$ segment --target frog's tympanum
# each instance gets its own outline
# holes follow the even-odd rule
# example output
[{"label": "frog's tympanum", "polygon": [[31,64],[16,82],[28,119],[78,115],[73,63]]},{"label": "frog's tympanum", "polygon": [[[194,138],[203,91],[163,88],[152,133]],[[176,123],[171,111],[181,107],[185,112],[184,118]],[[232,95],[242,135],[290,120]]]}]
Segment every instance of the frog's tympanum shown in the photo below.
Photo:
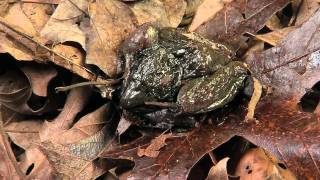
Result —
[{"label": "frog's tympanum", "polygon": [[218,43],[214,43],[199,36],[191,34],[183,34],[172,28],[168,28],[158,29],[152,26],[144,26],[137,32],[126,40],[123,45],[122,50],[126,64],[125,79],[123,83],[123,88],[121,92],[120,103],[121,107],[130,113],[145,119],[145,122],[153,123],[154,127],[171,127],[175,125],[180,124],[189,126],[195,122],[195,116],[220,108],[232,101],[239,91],[244,89],[244,85],[247,78],[250,75],[248,70],[242,62],[235,60],[234,52],[225,45]]}]

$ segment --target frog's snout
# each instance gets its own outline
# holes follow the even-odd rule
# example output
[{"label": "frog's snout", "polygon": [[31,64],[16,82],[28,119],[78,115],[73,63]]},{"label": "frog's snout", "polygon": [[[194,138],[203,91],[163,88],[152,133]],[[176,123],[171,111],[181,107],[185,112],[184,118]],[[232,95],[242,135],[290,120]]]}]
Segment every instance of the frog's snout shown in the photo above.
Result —
[{"label": "frog's snout", "polygon": [[120,100],[120,106],[125,109],[130,109],[140,105],[142,105],[144,104],[143,99],[145,98],[145,94],[140,91],[138,91],[130,89],[126,89],[121,95]]}]

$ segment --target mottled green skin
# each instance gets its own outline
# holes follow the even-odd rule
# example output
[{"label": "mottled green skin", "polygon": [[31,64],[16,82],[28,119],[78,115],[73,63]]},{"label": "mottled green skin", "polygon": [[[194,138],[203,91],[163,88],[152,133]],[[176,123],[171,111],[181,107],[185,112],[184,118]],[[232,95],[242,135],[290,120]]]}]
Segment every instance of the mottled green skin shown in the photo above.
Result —
[{"label": "mottled green skin", "polygon": [[[233,60],[233,52],[224,45],[210,42],[197,37],[192,39],[171,28],[167,28],[159,30],[149,26],[150,29],[145,29],[145,36],[139,35],[140,40],[134,39],[132,41],[141,42],[149,42],[139,49],[131,40],[129,48],[127,46],[124,56],[128,62],[129,68],[125,78],[124,85],[121,95],[120,104],[124,109],[135,110],[145,106],[145,102],[175,102],[178,108],[179,114],[194,114],[207,112],[221,107],[232,101],[236,94],[243,88],[245,80],[249,73],[246,67],[240,62]],[[128,50],[135,49],[131,52]],[[146,40],[142,38],[150,38]]]}]

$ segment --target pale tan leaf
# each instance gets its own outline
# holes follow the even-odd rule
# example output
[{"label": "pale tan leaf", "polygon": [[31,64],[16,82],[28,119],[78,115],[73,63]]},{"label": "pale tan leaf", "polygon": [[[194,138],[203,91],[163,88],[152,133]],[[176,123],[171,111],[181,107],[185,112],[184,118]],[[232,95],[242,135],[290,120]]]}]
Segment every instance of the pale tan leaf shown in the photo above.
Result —
[{"label": "pale tan leaf", "polygon": [[[248,150],[245,155],[241,158],[239,163],[237,167],[235,175],[240,177],[240,179],[246,180],[255,179],[259,180],[268,179],[295,180],[296,178],[288,168],[274,156],[261,148],[255,148]],[[278,165],[281,164],[283,165]]]},{"label": "pale tan leaf", "polygon": [[219,161],[216,165],[212,166],[208,174],[207,180],[227,180],[228,178],[227,167],[227,163],[230,158],[227,157]]},{"label": "pale tan leaf", "polygon": [[[26,47],[20,46],[19,48],[19,44],[15,43],[15,42],[8,39],[5,34],[0,31],[0,53],[8,53],[10,54],[18,60],[31,61],[34,59],[32,52],[30,52]],[[0,28],[1,30],[1,26]]]},{"label": "pale tan leaf", "polygon": [[139,25],[150,22],[156,23],[162,27],[177,27],[180,23],[185,12],[186,8],[186,2],[183,0],[152,0],[148,1],[142,1],[135,3],[130,6],[132,10],[137,18]]},{"label": "pale tan leaf", "polygon": [[[90,141],[90,138],[96,139],[94,137],[100,138],[102,132],[103,133],[104,133],[103,128],[113,116],[113,109],[110,108],[110,104],[105,104],[94,111],[82,117],[72,128],[68,130],[64,130],[60,132],[60,136],[58,136],[53,140],[56,142],[62,144],[67,144],[78,143],[83,144],[79,141],[84,141],[84,143]],[[102,141],[100,141],[95,143],[99,144],[97,143],[102,142],[104,141]],[[65,138],[60,138],[62,136]],[[84,140],[87,139],[89,140]]]},{"label": "pale tan leaf", "polygon": [[306,21],[312,16],[314,15],[314,14],[320,6],[320,1],[318,0],[303,0],[300,6],[297,16],[296,20],[295,25],[298,26],[302,24]]},{"label": "pale tan leaf", "polygon": [[119,45],[135,27],[133,20],[133,15],[127,5],[119,1],[113,0],[98,0],[89,4],[89,14],[91,19],[90,23],[90,28],[88,28],[87,33],[89,40],[87,48],[87,52],[86,63],[96,65],[105,72],[108,76],[113,77],[120,73],[121,73],[121,63],[117,53]]},{"label": "pale tan leaf", "polygon": [[31,172],[28,172],[28,179],[52,179],[56,178],[56,172],[51,164],[49,160],[45,155],[39,148],[35,147],[30,147],[32,148],[27,149],[21,158],[19,165],[21,169],[24,173],[27,173],[28,169],[33,166]]},{"label": "pale tan leaf", "polygon": [[[85,56],[84,55],[79,49],[72,46],[71,46],[60,44],[53,46],[53,51],[54,51],[60,54],[69,59],[71,59],[74,64],[83,65],[84,65],[85,60]],[[61,61],[65,63],[64,64],[63,66],[67,67],[68,66],[73,68],[71,69],[78,69],[78,67],[71,64],[66,61]],[[58,57],[56,55],[54,59],[60,58]]]},{"label": "pale tan leaf", "polygon": [[48,12],[52,12],[53,10],[52,6],[48,4],[32,3],[22,3],[21,7],[23,12],[30,21],[37,32],[37,35],[39,35],[38,32],[39,34],[41,30],[45,25],[49,19],[50,17],[48,13]]},{"label": "pale tan leaf", "polygon": [[283,25],[282,25],[280,20],[276,14],[274,14],[266,23],[266,25],[269,29],[274,31],[275,30],[279,30],[283,28]]},{"label": "pale tan leaf", "polygon": [[80,87],[78,88],[72,89],[68,96],[64,107],[61,113],[51,122],[45,121],[41,130],[40,131],[40,137],[42,142],[47,141],[51,141],[55,142],[63,140],[61,137],[61,134],[70,129],[75,117],[83,108],[86,104],[90,96],[91,92],[91,88],[87,87]]},{"label": "pale tan leaf", "polygon": [[189,31],[193,31],[197,28],[202,24],[215,16],[215,14],[221,10],[227,2],[228,3],[229,3],[234,0],[222,0],[224,1],[218,0],[205,0],[198,8],[196,12],[195,16],[190,26],[189,27]]},{"label": "pale tan leaf", "polygon": [[85,34],[79,27],[78,22],[80,22],[84,15],[84,12],[86,12],[88,5],[88,0],[64,0],[59,3],[57,8],[54,13],[41,32],[41,36],[45,37],[46,39],[51,40],[56,43],[62,43],[67,41],[71,41],[79,43],[85,50],[86,38]]},{"label": "pale tan leaf", "polygon": [[160,151],[160,149],[166,145],[165,140],[171,137],[172,137],[172,133],[167,133],[169,134],[162,134],[151,141],[150,145],[145,149],[139,148],[137,152],[138,156],[143,157],[141,156],[145,156],[155,158],[159,155]]},{"label": "pale tan leaf", "polygon": [[14,3],[10,8],[8,12],[4,17],[5,20],[15,26],[20,28],[21,29],[26,33],[32,36],[36,36],[37,34],[37,32],[33,25],[28,18],[24,13],[20,4],[21,3]]},{"label": "pale tan leaf", "polygon": [[295,30],[295,27],[289,27],[285,28],[273,31],[265,34],[257,35],[255,36],[256,38],[265,42],[273,46],[275,46],[288,34],[292,31]]},{"label": "pale tan leaf", "polygon": [[0,16],[4,16],[7,12],[9,8],[9,0],[1,0],[0,3]]},{"label": "pale tan leaf", "polygon": [[26,150],[27,149],[36,144],[40,143],[39,131],[42,125],[42,121],[36,120],[28,120],[26,121],[15,121],[8,124],[4,127],[4,129],[8,134],[12,141],[17,145],[21,147]]},{"label": "pale tan leaf", "polygon": [[47,157],[51,164],[57,172],[59,177],[65,179],[75,179],[73,178],[82,179],[94,179],[104,173],[108,170],[108,164],[104,163],[101,163],[89,160],[85,160],[75,156],[70,152],[69,147],[57,144],[54,144],[49,142],[41,143],[40,149]]}]

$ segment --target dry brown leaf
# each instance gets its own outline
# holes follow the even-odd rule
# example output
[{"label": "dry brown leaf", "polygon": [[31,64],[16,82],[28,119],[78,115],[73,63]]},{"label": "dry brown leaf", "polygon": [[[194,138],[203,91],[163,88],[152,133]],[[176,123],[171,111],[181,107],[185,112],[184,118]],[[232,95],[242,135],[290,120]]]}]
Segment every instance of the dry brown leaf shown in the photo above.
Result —
[{"label": "dry brown leaf", "polygon": [[141,25],[145,23],[152,22],[157,24],[162,27],[177,27],[180,23],[181,22],[186,9],[187,3],[183,0],[151,0],[147,1],[143,1],[137,2],[131,5],[130,7],[137,18],[139,25]]},{"label": "dry brown leaf", "polygon": [[120,44],[135,27],[134,22],[134,17],[131,11],[126,4],[116,0],[98,0],[89,4],[90,26],[86,31],[89,41],[87,45],[87,52],[86,63],[96,65],[102,70],[110,77],[114,77],[122,72],[121,65],[121,61],[117,54],[118,48]]},{"label": "dry brown leaf", "polygon": [[216,15],[211,18],[206,22],[199,26],[195,31],[199,34],[209,39],[217,40],[219,41],[226,42],[234,46],[236,49],[246,44],[247,39],[243,34],[247,33],[254,34],[265,26],[265,24],[269,19],[274,14],[279,11],[286,6],[289,2],[289,0],[280,0],[276,1],[272,0],[252,0],[250,1],[233,1],[225,5]]},{"label": "dry brown leaf", "polygon": [[238,164],[235,175],[240,177],[240,179],[247,180],[255,179],[259,180],[270,179],[289,180],[293,180],[297,179],[295,177],[289,169],[273,155],[265,151],[261,148],[254,148],[249,150],[248,150],[245,155],[241,158],[239,163]]},{"label": "dry brown leaf", "polygon": [[282,25],[280,20],[278,16],[275,14],[266,22],[266,25],[269,29],[273,31],[275,30],[279,30],[283,28],[283,25]]},{"label": "dry brown leaf", "polygon": [[295,21],[295,25],[298,26],[302,24],[306,21],[319,9],[320,5],[320,1],[318,0],[303,0],[301,4]]},{"label": "dry brown leaf", "polygon": [[57,8],[54,13],[41,32],[41,36],[56,43],[62,43],[68,41],[76,42],[80,44],[85,50],[86,46],[86,36],[84,32],[79,28],[78,22],[80,22],[88,8],[88,0],[64,0],[59,3]]},{"label": "dry brown leaf", "polygon": [[10,8],[8,12],[4,17],[5,20],[15,26],[20,28],[24,32],[29,35],[31,36],[35,36],[37,35],[37,31],[24,12],[20,3],[14,3]]},{"label": "dry brown leaf", "polygon": [[[26,48],[22,46],[23,47],[19,47],[19,44],[15,43],[15,42],[10,40],[6,37],[5,33],[2,33],[0,29],[0,42],[1,40],[0,47],[0,53],[8,53],[15,57],[17,60],[32,61],[34,58],[32,52],[31,52]],[[1,30],[1,26],[0,28]]]},{"label": "dry brown leaf", "polygon": [[230,158],[227,157],[219,161],[216,165],[212,166],[208,174],[208,178],[207,176],[206,180],[227,180],[228,178],[227,167],[227,163]]},{"label": "dry brown leaf", "polygon": [[43,28],[49,19],[50,18],[49,13],[50,12],[54,11],[53,10],[52,6],[48,4],[30,3],[22,3],[21,6],[22,11],[30,21],[37,32],[37,36]]},{"label": "dry brown leaf", "polygon": [[[46,65],[38,64],[27,64],[23,65],[20,69],[13,64],[7,63],[2,63],[6,67],[2,75],[0,75],[0,81],[2,82],[0,86],[1,91],[0,96],[0,101],[3,105],[12,110],[19,113],[23,114],[36,115],[40,115],[51,110],[56,108],[59,103],[59,95],[52,93],[48,94],[48,87],[49,83],[57,74],[56,70],[52,67]],[[38,98],[43,98],[44,102],[37,102]]]},{"label": "dry brown leaf", "polygon": [[28,79],[32,89],[33,93],[39,96],[46,97],[48,94],[48,85],[51,80],[57,76],[57,72],[55,68],[44,64],[31,64],[23,66],[19,69],[21,69]]},{"label": "dry brown leaf", "polygon": [[320,14],[320,10],[318,10],[316,14],[300,27],[288,34],[277,46],[267,50],[262,53],[254,53],[246,59],[246,61],[250,68],[256,76],[264,85],[268,85],[275,88],[273,93],[282,97],[294,98],[293,102],[299,102],[301,97],[305,94],[307,89],[311,89],[319,80],[320,75],[319,72],[319,51],[320,47],[318,41],[320,36],[318,31]]},{"label": "dry brown leaf", "polygon": [[47,157],[51,164],[57,172],[57,177],[65,179],[75,179],[73,178],[82,179],[94,179],[106,172],[109,168],[110,164],[101,162],[102,160],[98,161],[86,160],[80,158],[74,155],[70,152],[69,147],[57,144],[55,144],[48,142],[40,144],[39,148],[45,155]]},{"label": "dry brown leaf", "polygon": [[13,152],[10,145],[8,138],[3,129],[3,124],[2,113],[0,113],[0,178],[3,179],[25,179],[25,176],[20,169],[16,160]]},{"label": "dry brown leaf", "polygon": [[137,153],[139,157],[145,156],[155,158],[159,155],[160,151],[160,149],[166,145],[165,141],[169,138],[172,137],[172,133],[167,133],[169,134],[162,134],[151,141],[151,143],[146,149],[140,148],[138,149]]},{"label": "dry brown leaf", "polygon": [[[79,69],[79,67],[73,65],[75,64],[83,66],[85,61],[85,56],[78,48],[71,46],[60,44],[53,46],[53,51],[54,51],[60,54],[69,59],[71,59],[74,64],[71,64],[66,61],[60,61],[65,64],[60,64],[61,66],[66,67],[70,67],[70,69]],[[60,59],[59,58],[58,56],[54,56],[53,61],[55,62],[56,59]]]},{"label": "dry brown leaf", "polygon": [[52,141],[54,142],[64,140],[61,138],[61,134],[66,131],[70,129],[73,122],[76,116],[83,108],[86,104],[90,96],[91,92],[91,88],[89,87],[81,87],[73,89],[72,89],[68,96],[65,104],[63,109],[59,115],[59,116],[55,118],[52,122],[45,121],[41,130],[40,131],[40,138],[42,142],[47,141]]},{"label": "dry brown leaf", "polygon": [[[1,37],[5,40],[0,45],[0,53],[8,53],[14,57],[19,60],[37,60],[42,62],[51,61],[60,66],[64,67],[86,79],[91,80],[96,80],[96,75],[86,68],[73,62],[73,60],[66,57],[60,54],[45,46],[44,39],[37,36],[34,37],[30,34],[26,34],[21,28],[10,23],[4,19],[0,17],[0,31]],[[62,51],[68,55],[69,52]],[[6,38],[10,36],[10,39]]]},{"label": "dry brown leaf", "polygon": [[[19,162],[19,166],[24,173],[27,174],[28,169],[29,169],[30,173],[29,171],[27,177],[29,179],[52,179],[57,178],[55,169],[54,168],[51,164],[51,163],[45,155],[40,149],[35,147],[30,147],[32,148],[27,149],[21,158],[21,161]],[[30,172],[29,168],[34,166],[33,167]]]},{"label": "dry brown leaf", "polygon": [[[71,129],[65,131],[61,131],[60,133],[64,138],[59,137],[59,136],[54,140],[56,143],[65,144],[77,143],[78,142],[81,144],[79,141],[89,138],[89,139],[95,136],[98,137],[103,136],[98,134],[104,133],[103,128],[111,119],[113,114],[113,111],[109,104],[105,104],[94,111],[80,118],[80,120],[76,123],[75,123]],[[101,142],[104,142],[100,140],[97,144]]]},{"label": "dry brown leaf", "polygon": [[189,31],[193,31],[197,28],[202,24],[210,19],[225,6],[225,4],[229,3],[234,0],[222,0],[224,1],[218,0],[205,0],[197,9],[195,16],[190,26],[189,27]]},{"label": "dry brown leaf", "polygon": [[0,3],[0,16],[4,16],[7,12],[9,8],[9,4],[10,6],[9,1],[10,0],[1,0]]},{"label": "dry brown leaf", "polygon": [[295,30],[295,27],[289,27],[285,28],[273,31],[269,33],[258,35],[255,36],[256,38],[265,42],[273,46],[275,46],[288,34],[292,31]]},{"label": "dry brown leaf", "polygon": [[106,126],[93,135],[82,140],[76,143],[72,144],[69,145],[69,149],[72,154],[86,160],[91,160],[95,159],[98,155],[109,143],[113,141],[114,137],[108,134],[109,129],[107,128],[110,126]]},{"label": "dry brown leaf", "polygon": [[42,126],[42,121],[38,120],[32,120],[20,121],[14,120],[16,121],[11,122],[4,126],[4,130],[6,131],[13,142],[17,145],[26,150],[27,149],[36,144],[40,143],[39,131]]}]

